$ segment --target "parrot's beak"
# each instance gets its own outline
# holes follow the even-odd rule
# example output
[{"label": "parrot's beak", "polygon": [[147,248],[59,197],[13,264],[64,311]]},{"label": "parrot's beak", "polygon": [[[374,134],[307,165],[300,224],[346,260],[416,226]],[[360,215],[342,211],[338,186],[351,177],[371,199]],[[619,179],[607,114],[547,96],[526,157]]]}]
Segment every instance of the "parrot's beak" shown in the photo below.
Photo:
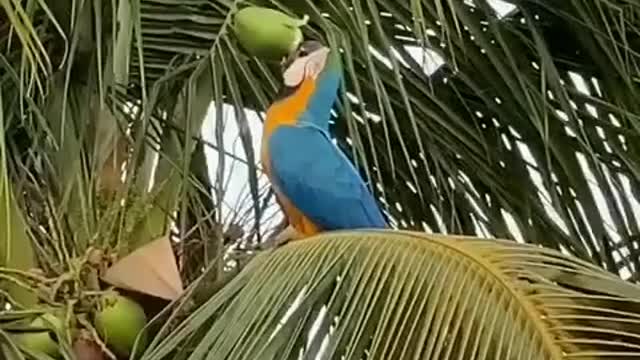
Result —
[{"label": "parrot's beak", "polygon": [[280,64],[283,72],[292,65],[294,61],[298,59],[309,55],[312,53],[325,47],[321,42],[313,40],[308,40],[301,43],[298,47],[282,60]]},{"label": "parrot's beak", "polygon": [[330,49],[324,45],[319,47],[314,47],[310,53],[302,53],[298,55],[282,74],[285,86],[290,87],[295,87],[301,84],[304,79],[314,79],[319,76],[325,67]]},{"label": "parrot's beak", "polygon": [[317,41],[305,41],[299,48],[291,58],[285,64],[286,66],[283,70],[283,79],[286,87],[296,87],[306,78],[315,78],[324,69],[330,49]]},{"label": "parrot's beak", "polygon": [[280,63],[280,64],[282,71],[286,70],[293,62],[298,56],[299,47],[295,51],[291,52],[288,56],[284,57]]}]

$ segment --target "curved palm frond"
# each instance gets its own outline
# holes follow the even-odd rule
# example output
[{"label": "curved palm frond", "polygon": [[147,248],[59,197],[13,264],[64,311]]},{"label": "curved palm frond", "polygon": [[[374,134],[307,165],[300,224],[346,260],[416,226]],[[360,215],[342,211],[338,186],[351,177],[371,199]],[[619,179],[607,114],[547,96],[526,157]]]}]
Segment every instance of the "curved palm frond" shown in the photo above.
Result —
[{"label": "curved palm frond", "polygon": [[505,241],[388,231],[334,232],[296,242],[260,255],[226,287],[183,321],[171,335],[155,339],[142,360],[223,358],[228,359],[499,359],[552,359],[620,357],[633,358],[640,356],[640,288],[587,263],[552,250]]}]

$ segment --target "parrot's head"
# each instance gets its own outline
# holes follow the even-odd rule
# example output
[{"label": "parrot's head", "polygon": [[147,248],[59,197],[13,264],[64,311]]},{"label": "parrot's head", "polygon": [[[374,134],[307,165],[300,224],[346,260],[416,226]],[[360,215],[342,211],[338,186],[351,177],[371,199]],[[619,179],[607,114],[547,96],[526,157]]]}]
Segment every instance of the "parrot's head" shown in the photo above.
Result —
[{"label": "parrot's head", "polygon": [[324,46],[321,42],[313,40],[309,40],[301,43],[299,47],[286,59],[282,62],[283,70],[283,78],[285,86],[290,88],[298,86],[305,78],[311,77],[315,79],[323,70],[327,63],[330,50],[327,46]]}]

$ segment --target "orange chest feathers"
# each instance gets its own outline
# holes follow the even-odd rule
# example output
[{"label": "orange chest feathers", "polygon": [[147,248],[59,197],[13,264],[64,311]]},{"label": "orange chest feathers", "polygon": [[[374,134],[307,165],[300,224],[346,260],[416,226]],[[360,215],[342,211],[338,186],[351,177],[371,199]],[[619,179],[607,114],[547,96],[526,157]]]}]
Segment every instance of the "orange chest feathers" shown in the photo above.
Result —
[{"label": "orange chest feathers", "polygon": [[315,81],[310,78],[306,78],[292,95],[273,103],[271,107],[267,110],[263,131],[261,151],[261,160],[263,168],[267,176],[271,181],[273,188],[280,203],[291,224],[296,230],[300,234],[304,236],[310,236],[319,232],[318,227],[311,221],[284,196],[273,181],[271,174],[271,160],[269,154],[269,141],[274,131],[281,126],[291,126],[296,124],[307,107],[307,105],[315,89]]},{"label": "orange chest feathers", "polygon": [[298,88],[294,93],[287,97],[277,101],[272,104],[267,111],[266,118],[263,129],[261,152],[261,161],[265,171],[270,178],[270,174],[269,140],[276,129],[282,126],[291,126],[296,124],[306,109],[309,101],[315,89],[315,81],[311,78],[305,78]]}]

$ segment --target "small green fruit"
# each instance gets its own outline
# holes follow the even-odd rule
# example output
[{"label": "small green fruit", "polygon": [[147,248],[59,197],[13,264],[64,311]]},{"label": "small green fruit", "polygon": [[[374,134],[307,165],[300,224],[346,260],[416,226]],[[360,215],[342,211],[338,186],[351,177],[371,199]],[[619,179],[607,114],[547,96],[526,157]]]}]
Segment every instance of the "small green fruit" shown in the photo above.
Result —
[{"label": "small green fruit", "polygon": [[252,55],[265,60],[279,61],[294,51],[303,40],[303,35],[300,27],[306,24],[308,20],[306,16],[302,19],[295,19],[279,11],[268,8],[251,6],[242,9],[237,12],[234,17],[234,29],[237,37],[243,48]]},{"label": "small green fruit", "polygon": [[[138,335],[143,329],[147,322],[147,318],[143,309],[139,304],[132,300],[118,294],[108,296],[103,299],[102,309],[97,312],[94,319],[94,324],[103,341],[116,353],[122,356],[128,356],[133,348]],[[142,333],[139,348],[144,347],[146,340],[146,333]]]},{"label": "small green fruit", "polygon": [[51,313],[44,313],[33,320],[29,325],[30,327],[37,328],[47,328],[52,330],[47,331],[29,332],[20,333],[15,335],[14,338],[23,345],[23,346],[32,351],[46,354],[52,357],[56,357],[60,355],[58,343],[55,341],[54,335],[56,330],[61,333],[64,331],[64,325],[62,320]]}]

